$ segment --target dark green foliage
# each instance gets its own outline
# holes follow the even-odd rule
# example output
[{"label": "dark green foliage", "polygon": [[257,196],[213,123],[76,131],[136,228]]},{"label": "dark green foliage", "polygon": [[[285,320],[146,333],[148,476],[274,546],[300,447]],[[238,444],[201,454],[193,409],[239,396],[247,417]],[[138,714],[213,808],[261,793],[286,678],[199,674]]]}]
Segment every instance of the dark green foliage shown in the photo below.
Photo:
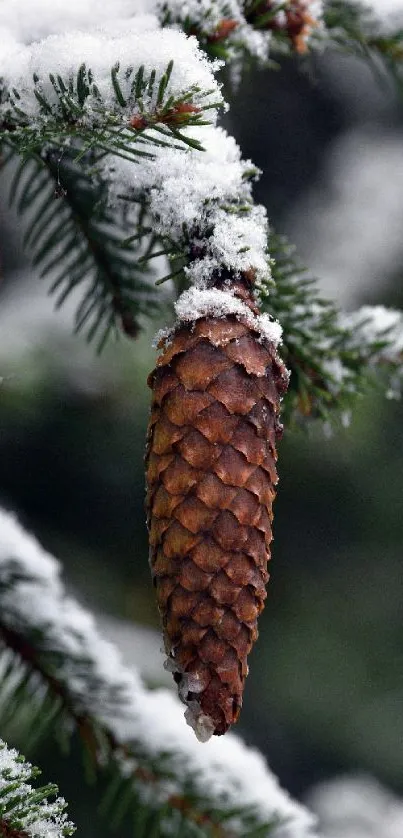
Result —
[{"label": "dark green foliage", "polygon": [[52,276],[50,292],[56,294],[56,307],[61,306],[72,291],[79,288],[83,296],[77,308],[75,331],[85,330],[89,340],[96,338],[98,349],[102,347],[111,333],[117,335],[122,330],[132,338],[137,334],[139,316],[155,312],[158,306],[158,298],[147,276],[147,269],[137,261],[143,252],[141,233],[123,247],[124,242],[135,221],[139,221],[142,214],[142,206],[136,207],[136,216],[123,205],[114,212],[108,205],[107,187],[97,173],[94,156],[89,154],[77,164],[74,150],[58,151],[50,148],[42,158],[36,155],[20,161],[11,183],[10,197],[18,212],[29,216],[29,222],[24,235],[24,242],[34,264],[39,267],[41,276]]},{"label": "dark green foliage", "polygon": [[298,422],[318,418],[329,420],[334,416],[339,416],[352,407],[357,396],[367,387],[372,368],[372,363],[376,364],[379,351],[389,343],[387,337],[368,343],[356,338],[350,329],[343,326],[341,315],[336,305],[330,301],[322,298],[317,280],[309,276],[306,269],[299,265],[294,249],[285,238],[272,233],[268,242],[269,251],[273,259],[272,272],[273,283],[262,289],[261,296],[263,309],[279,320],[283,328],[283,341],[281,353],[291,373],[289,389],[284,400],[283,415],[286,421],[295,418]]},{"label": "dark green foliage", "polygon": [[326,0],[324,14],[325,33],[323,39],[329,40],[331,44],[360,58],[367,62],[374,72],[378,79],[387,80],[388,75],[397,83],[398,89],[402,94],[403,46],[403,29],[399,29],[393,32],[386,29],[369,4],[347,0]]}]

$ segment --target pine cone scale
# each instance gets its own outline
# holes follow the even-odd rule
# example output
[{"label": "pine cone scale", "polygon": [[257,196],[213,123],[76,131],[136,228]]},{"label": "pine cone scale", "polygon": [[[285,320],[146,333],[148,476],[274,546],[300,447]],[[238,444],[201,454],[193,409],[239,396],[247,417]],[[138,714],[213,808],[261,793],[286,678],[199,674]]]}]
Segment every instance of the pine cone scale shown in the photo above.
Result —
[{"label": "pine cone scale", "polygon": [[257,636],[257,619],[266,599],[267,565],[270,554],[272,507],[277,479],[275,442],[278,435],[279,396],[287,375],[271,344],[263,342],[248,324],[229,316],[225,318],[201,318],[191,326],[176,330],[171,343],[164,349],[149,380],[154,392],[147,453],[148,509],[152,571],[163,621],[165,641],[182,699],[188,704],[188,719],[202,739],[213,733],[222,734],[238,719],[247,667],[246,659]]}]

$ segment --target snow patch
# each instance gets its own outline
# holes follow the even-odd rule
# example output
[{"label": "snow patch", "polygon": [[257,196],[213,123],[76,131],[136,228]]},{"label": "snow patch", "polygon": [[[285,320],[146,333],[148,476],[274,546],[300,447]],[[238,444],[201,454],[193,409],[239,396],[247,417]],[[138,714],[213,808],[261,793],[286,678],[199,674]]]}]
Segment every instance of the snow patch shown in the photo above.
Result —
[{"label": "snow patch", "polygon": [[281,342],[282,328],[278,321],[271,320],[268,314],[255,315],[244,302],[229,291],[223,291],[215,288],[207,289],[201,289],[194,287],[181,294],[175,304],[175,309],[179,323],[188,323],[204,317],[225,317],[229,315],[233,315],[245,322],[263,338],[277,346]]},{"label": "snow patch", "polygon": [[403,800],[384,787],[372,776],[341,776],[319,784],[312,789],[308,797],[309,803],[319,815],[323,838],[400,838],[403,834]]},{"label": "snow patch", "polygon": [[154,160],[144,160],[140,166],[135,166],[120,158],[113,159],[105,173],[110,182],[111,201],[116,202],[121,194],[134,197],[146,194],[155,232],[189,253],[190,259],[186,272],[190,281],[199,285],[208,283],[214,271],[220,273],[224,268],[237,274],[249,269],[254,270],[257,284],[266,282],[271,273],[266,249],[268,227],[265,208],[252,204],[252,188],[249,175],[256,177],[258,173],[250,160],[242,160],[240,150],[234,139],[220,127],[211,125],[183,129],[183,133],[201,142],[204,150],[161,147],[155,150]]},{"label": "snow patch", "polygon": [[[182,32],[171,30],[159,30],[155,19],[147,16],[138,30],[136,17],[133,22],[116,23],[112,28],[94,30],[90,32],[75,31],[52,35],[29,45],[17,44],[15,37],[10,33],[2,48],[2,62],[6,68],[3,78],[7,87],[16,89],[20,95],[18,106],[31,118],[40,117],[46,121],[36,97],[33,79],[34,74],[39,78],[40,92],[52,105],[59,101],[48,74],[59,75],[65,82],[76,77],[82,63],[93,72],[93,79],[102,97],[103,107],[122,114],[122,122],[133,112],[130,89],[136,72],[143,64],[145,79],[155,70],[157,80],[153,94],[145,98],[145,109],[154,107],[158,91],[158,82],[171,60],[177,56],[166,91],[166,97],[179,98],[184,92],[194,89],[193,103],[209,104],[223,101],[213,74],[214,67],[198,48],[196,39],[186,37]],[[85,101],[85,111],[89,124],[96,124],[105,119],[104,110],[99,114],[99,101],[92,92]],[[122,69],[119,80],[123,95],[128,102],[127,108],[117,104],[115,92],[111,79],[111,71],[118,63]],[[0,114],[8,110],[9,106],[6,101],[0,108]],[[125,75],[126,68],[133,68],[129,79]],[[206,97],[198,92],[210,91]],[[0,29],[2,21],[0,12]]]},{"label": "snow patch", "polygon": [[51,0],[7,0],[0,2],[0,27],[8,30],[19,43],[27,45],[51,36],[78,30],[84,32],[95,28],[94,24],[99,28],[104,27],[108,30],[115,24],[135,27],[136,32],[145,26],[151,26],[155,29],[157,25],[155,16],[140,13],[149,11],[153,4],[143,0],[115,0],[111,3],[100,4],[98,0]]}]

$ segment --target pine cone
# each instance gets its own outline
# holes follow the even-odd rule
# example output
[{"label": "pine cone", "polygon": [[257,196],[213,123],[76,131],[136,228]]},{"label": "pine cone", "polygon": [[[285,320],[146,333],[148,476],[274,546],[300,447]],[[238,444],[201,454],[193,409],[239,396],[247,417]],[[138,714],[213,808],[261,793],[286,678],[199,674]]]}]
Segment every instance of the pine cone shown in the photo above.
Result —
[{"label": "pine cone", "polygon": [[[277,480],[275,443],[282,429],[278,419],[280,396],[287,388],[288,374],[274,347],[241,318],[230,315],[223,317],[205,317],[177,328],[170,342],[166,344],[148,381],[153,393],[147,452],[147,501],[151,567],[163,624],[168,663],[178,685],[180,698],[189,706],[185,717],[203,742],[213,734],[223,735],[239,716],[245,679],[248,672],[247,657],[258,635],[257,620],[266,599],[267,565],[270,554],[272,508]],[[258,311],[252,297],[248,281],[238,282],[234,295],[241,297],[255,315]]]}]

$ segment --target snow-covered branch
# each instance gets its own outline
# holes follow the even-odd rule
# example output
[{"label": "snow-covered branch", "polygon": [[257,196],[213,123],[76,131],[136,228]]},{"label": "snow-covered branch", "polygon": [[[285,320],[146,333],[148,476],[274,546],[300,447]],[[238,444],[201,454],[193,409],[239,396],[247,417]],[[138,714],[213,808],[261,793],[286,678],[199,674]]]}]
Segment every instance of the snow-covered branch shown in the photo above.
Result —
[{"label": "snow-covered branch", "polygon": [[403,312],[379,307],[366,306],[355,312],[346,313],[338,309],[337,305],[322,296],[320,283],[299,264],[294,249],[285,238],[272,233],[269,237],[269,249],[272,256],[272,284],[261,288],[261,307],[282,324],[282,355],[291,372],[290,384],[283,406],[283,417],[287,420],[294,417],[298,421],[320,417],[328,421],[340,416],[344,424],[358,395],[367,390],[369,381],[379,374],[389,396],[399,395],[403,373]]},{"label": "snow-covered branch", "polygon": [[[306,838],[312,834],[314,820],[305,809],[290,799],[280,787],[260,754],[246,747],[237,736],[230,735],[202,746],[186,726],[179,701],[167,690],[147,691],[136,674],[124,667],[115,648],[101,637],[90,615],[73,599],[66,595],[57,563],[19,524],[11,513],[0,510],[0,634],[4,643],[28,669],[35,672],[51,693],[55,691],[67,717],[86,733],[95,732],[94,736],[87,736],[94,757],[101,767],[112,756],[116,757],[124,775],[132,774],[134,787],[143,789],[143,797],[151,787],[153,794],[147,796],[151,807],[167,803],[168,820],[179,807],[185,812],[184,801],[188,796],[193,802],[186,814],[191,820],[202,816],[207,824],[214,824],[219,811],[223,819],[220,835],[245,836],[253,824],[271,824],[272,834],[279,838]],[[236,815],[231,813],[241,802],[241,808]]]},{"label": "snow-covered branch", "polygon": [[399,365],[403,363],[403,312],[379,305],[371,306],[366,305],[355,311],[340,316],[341,325],[351,333],[351,341],[364,352],[366,347],[373,347],[370,360],[372,364],[390,363]]},{"label": "snow-covered branch", "polygon": [[184,3],[179,0],[159,0],[157,6],[162,24],[180,26],[186,32],[197,36],[202,47],[209,53],[229,60],[238,59],[246,52],[264,63],[268,58],[273,44],[275,50],[305,52],[311,39],[312,34],[320,24],[323,8],[322,0],[240,0],[219,0],[215,3],[210,0],[188,0]]},{"label": "snow-covered branch", "polygon": [[[129,31],[133,21],[116,22],[111,30],[54,34],[25,45],[28,36],[13,17],[11,24],[5,13],[8,35],[3,43],[5,71],[0,116],[8,142],[20,153],[32,145],[38,158],[58,181],[56,185],[62,208],[74,202],[73,213],[75,227],[86,209],[76,201],[84,191],[94,193],[91,210],[79,228],[93,258],[101,250],[101,263],[107,263],[94,221],[108,189],[110,198],[99,220],[98,228],[108,219],[110,236],[118,245],[105,281],[99,272],[78,313],[78,326],[93,312],[117,314],[126,334],[136,335],[135,304],[141,313],[141,279],[131,296],[122,263],[122,237],[112,232],[111,217],[121,218],[133,226],[133,235],[125,237],[128,246],[148,236],[149,241],[136,257],[144,264],[161,252],[177,260],[168,277],[180,275],[204,289],[224,279],[228,306],[235,303],[230,283],[242,273],[248,273],[257,286],[270,280],[270,269],[266,250],[267,220],[264,208],[253,204],[251,181],[259,173],[250,161],[243,161],[237,144],[224,130],[216,126],[216,106],[224,104],[214,73],[219,64],[207,60],[193,39],[176,30],[158,30],[154,17],[136,18],[136,32]],[[44,261],[44,273],[71,247],[70,240],[63,244],[65,225],[58,223],[50,236],[39,218],[33,228],[40,240],[31,233],[29,239],[39,251],[36,261]],[[72,261],[72,270],[62,265],[61,279],[54,284],[62,299],[83,277],[83,253],[78,253]],[[14,189],[31,182],[29,174],[25,180],[18,177]],[[33,204],[24,192],[19,205]],[[77,233],[72,230],[71,240],[77,242]],[[48,145],[62,146],[60,153]],[[141,165],[134,165],[141,155]]]},{"label": "snow-covered branch", "polygon": [[240,150],[235,141],[221,128],[214,125],[192,130],[192,134],[203,144],[204,150],[159,148],[152,159],[144,161],[141,167],[134,167],[120,159],[112,159],[108,172],[113,192],[137,199],[145,195],[154,231],[163,239],[168,239],[186,259],[185,273],[189,281],[203,287],[214,284],[214,280],[224,271],[235,275],[252,270],[257,284],[268,279],[270,271],[266,250],[267,238],[267,221],[264,207],[253,205],[251,182],[259,173],[250,161],[242,160]]},{"label": "snow-covered branch", "polygon": [[14,749],[9,749],[5,743],[0,739],[0,834],[6,838],[62,838],[73,834],[75,828],[72,822],[68,821],[64,811],[66,804],[63,798],[57,798],[51,803],[48,799],[54,797],[58,792],[57,786],[51,784],[38,789],[32,787],[31,782],[41,773],[29,763]]},{"label": "snow-covered branch", "polygon": [[[131,159],[150,156],[153,146],[181,139],[179,128],[183,125],[196,125],[204,121],[212,110],[223,103],[213,71],[194,40],[177,31],[155,29],[156,22],[147,18],[142,23],[140,19],[128,33],[126,26],[115,24],[114,31],[76,32],[52,36],[27,45],[19,42],[12,31],[5,30],[1,49],[0,128],[3,135],[16,150],[25,153],[35,151],[41,153],[46,142],[66,147],[76,145],[77,157],[83,158],[86,150],[95,148]],[[86,144],[77,148],[78,139]],[[191,137],[187,136],[185,142],[192,143]]]}]

